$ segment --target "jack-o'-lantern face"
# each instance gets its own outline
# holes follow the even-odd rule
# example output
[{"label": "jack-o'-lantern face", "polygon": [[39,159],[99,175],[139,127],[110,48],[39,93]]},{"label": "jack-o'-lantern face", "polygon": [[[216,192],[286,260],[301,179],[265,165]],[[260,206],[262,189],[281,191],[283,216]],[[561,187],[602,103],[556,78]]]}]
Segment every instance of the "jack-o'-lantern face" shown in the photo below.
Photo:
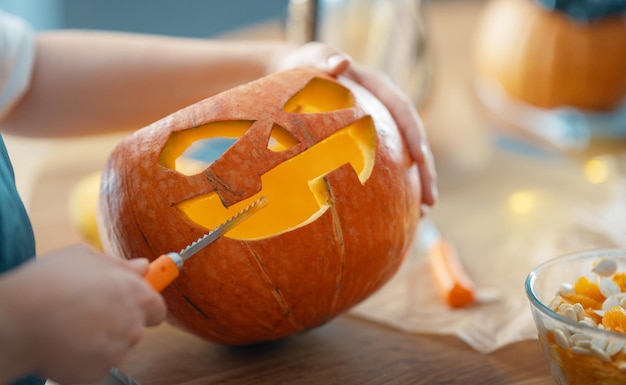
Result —
[{"label": "jack-o'-lantern face", "polygon": [[[267,208],[228,233],[228,237],[241,240],[268,237],[305,225],[319,217],[330,207],[328,189],[323,176],[345,164],[350,164],[363,184],[373,169],[376,133],[372,118],[364,117],[344,127],[333,127],[328,131],[330,135],[309,146],[310,138],[306,137],[299,124],[306,120],[293,117],[297,114],[330,114],[334,111],[355,107],[352,94],[341,85],[315,77],[282,106],[268,106],[283,109],[260,117],[256,120],[228,120],[209,123],[198,127],[172,133],[160,157],[161,165],[185,175],[202,174],[215,183],[216,188],[176,204],[181,212],[193,222],[207,229],[213,229],[261,196],[267,196],[269,204]],[[229,206],[225,206],[221,194],[233,195],[244,198]],[[237,164],[238,174],[232,174],[228,172],[228,164]],[[263,148],[248,145],[253,141],[258,141],[258,137],[262,137]],[[272,159],[267,164],[271,169],[261,166],[258,159]],[[232,192],[233,186],[240,191]]]},{"label": "jack-o'-lantern face", "polygon": [[380,288],[397,271],[409,248],[419,218],[420,188],[418,168],[411,160],[393,119],[381,102],[357,84],[310,69],[295,69],[271,75],[214,96],[174,113],[134,133],[117,146],[109,158],[102,177],[99,215],[101,236],[106,253],[127,258],[143,257],[152,260],[165,253],[180,250],[223,222],[261,196],[267,197],[267,206],[186,261],[178,279],[163,291],[171,323],[210,341],[231,344],[243,344],[271,340],[316,327],[334,318]]}]

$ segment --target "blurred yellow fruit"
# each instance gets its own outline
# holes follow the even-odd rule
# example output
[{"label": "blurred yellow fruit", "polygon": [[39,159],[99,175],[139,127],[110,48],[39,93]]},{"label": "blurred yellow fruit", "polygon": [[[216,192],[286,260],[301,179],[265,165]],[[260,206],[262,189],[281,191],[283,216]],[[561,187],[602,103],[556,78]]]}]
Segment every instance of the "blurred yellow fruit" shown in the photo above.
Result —
[{"label": "blurred yellow fruit", "polygon": [[99,171],[88,175],[80,180],[74,187],[71,192],[69,202],[69,208],[72,222],[78,230],[86,242],[99,250],[102,250],[102,245],[98,230],[97,217],[99,191],[101,176],[101,172]]}]

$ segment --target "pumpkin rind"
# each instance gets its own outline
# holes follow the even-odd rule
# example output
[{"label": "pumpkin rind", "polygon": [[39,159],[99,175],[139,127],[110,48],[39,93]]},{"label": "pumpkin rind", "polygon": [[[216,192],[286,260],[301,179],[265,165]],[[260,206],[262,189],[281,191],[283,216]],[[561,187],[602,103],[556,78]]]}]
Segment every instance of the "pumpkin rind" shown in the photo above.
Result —
[{"label": "pumpkin rind", "polygon": [[[329,199],[327,211],[304,225],[272,236],[249,240],[238,240],[225,235],[186,262],[178,279],[163,291],[171,323],[210,341],[237,345],[277,339],[324,324],[369,296],[391,278],[403,261],[414,236],[419,217],[420,185],[417,167],[410,159],[397,127],[382,104],[364,89],[345,79],[336,79],[312,69],[295,69],[271,75],[196,103],[134,133],[114,149],[103,172],[99,213],[100,230],[105,250],[123,258],[143,257],[152,260],[164,253],[180,250],[209,230],[182,216],[177,204],[198,194],[218,191],[221,201],[229,207],[263,191],[259,180],[250,180],[250,168],[260,174],[321,142],[335,130],[360,119],[372,119],[376,134],[373,168],[364,184],[350,165],[346,163],[322,177]],[[204,172],[188,176],[162,166],[158,161],[171,133],[192,129],[212,122],[254,120],[249,131]],[[321,79],[344,86],[354,96],[355,106],[330,112],[301,114],[281,110],[286,102],[313,79]],[[260,156],[267,144],[267,134],[274,123],[291,131],[300,143],[278,153]],[[253,158],[247,166],[237,161],[246,152]],[[217,187],[209,175],[218,175],[224,184]],[[280,202],[271,202],[260,213]]]}]

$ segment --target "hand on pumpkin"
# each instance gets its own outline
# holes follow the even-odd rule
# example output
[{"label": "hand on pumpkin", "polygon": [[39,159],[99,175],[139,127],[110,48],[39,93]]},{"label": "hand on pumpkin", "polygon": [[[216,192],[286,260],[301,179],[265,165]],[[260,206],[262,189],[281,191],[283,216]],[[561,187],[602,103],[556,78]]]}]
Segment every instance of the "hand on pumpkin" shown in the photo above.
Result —
[{"label": "hand on pumpkin", "polygon": [[422,201],[424,205],[431,206],[436,203],[438,196],[434,158],[421,120],[415,107],[406,94],[381,72],[368,69],[355,63],[348,55],[323,43],[317,42],[312,42],[293,49],[280,59],[276,67],[280,70],[300,66],[312,65],[332,75],[342,75],[356,82],[367,89],[385,105],[396,122],[403,135],[409,151],[419,168],[422,188]]},{"label": "hand on pumpkin", "polygon": [[[30,371],[63,383],[75,383],[92,382],[104,376],[109,368],[119,362],[128,351],[141,338],[144,327],[158,324],[165,318],[166,308],[163,299],[144,282],[142,275],[149,263],[143,259],[131,261],[120,260],[100,255],[86,246],[73,246],[41,257],[38,261],[29,263],[0,279],[0,308],[8,311],[3,315],[0,311],[0,344],[5,352],[15,353],[13,361],[8,363],[0,359],[0,373],[18,368],[24,371],[13,375],[18,376]],[[9,379],[0,374],[0,383]]]}]

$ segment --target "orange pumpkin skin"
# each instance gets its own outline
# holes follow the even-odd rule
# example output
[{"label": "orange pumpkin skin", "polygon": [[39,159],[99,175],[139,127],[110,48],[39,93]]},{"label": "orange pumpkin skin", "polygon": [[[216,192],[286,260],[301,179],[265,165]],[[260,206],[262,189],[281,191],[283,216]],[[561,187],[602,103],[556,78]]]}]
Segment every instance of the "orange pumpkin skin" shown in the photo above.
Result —
[{"label": "orange pumpkin skin", "polygon": [[485,8],[476,34],[475,49],[476,68],[479,81],[487,79],[497,82],[512,97],[537,107],[546,108],[569,106],[587,110],[604,111],[616,108],[626,97],[626,18],[621,16],[604,17],[587,23],[577,22],[561,12],[549,11],[533,0],[492,0]]},{"label": "orange pumpkin skin", "polygon": [[[410,158],[396,126],[385,107],[363,88],[345,79],[336,79],[311,69],[296,69],[274,74],[211,97],[172,114],[133,134],[115,148],[103,171],[99,212],[100,232],[106,252],[125,258],[145,257],[152,260],[164,253],[180,250],[207,232],[207,226],[199,225],[181,212],[180,202],[216,193],[225,211],[246,205],[268,189],[268,205],[242,224],[187,260],[178,278],[162,292],[168,306],[169,322],[209,341],[237,345],[277,339],[322,325],[369,296],[391,278],[403,261],[413,239],[419,218],[420,182],[417,168]],[[371,160],[358,175],[351,163],[339,165],[320,178],[316,184],[322,209],[306,222],[282,231],[274,230],[274,223],[294,210],[281,207],[289,198],[289,186],[276,188],[264,186],[260,178],[270,171],[326,144],[330,137],[355,122],[365,122],[363,134],[358,139],[372,144]],[[205,170],[188,176],[163,165],[164,152],[173,135],[224,122],[250,122],[251,126],[235,143]],[[294,95],[316,82],[322,84],[322,93],[311,100],[323,100],[335,85],[346,92],[354,105],[341,107],[324,106],[328,111],[303,113],[284,110]],[[271,152],[267,145],[270,134],[279,125],[294,139],[291,147]],[[230,235],[240,228],[252,235],[237,237]],[[299,175],[297,171],[285,178],[295,181]]]}]

